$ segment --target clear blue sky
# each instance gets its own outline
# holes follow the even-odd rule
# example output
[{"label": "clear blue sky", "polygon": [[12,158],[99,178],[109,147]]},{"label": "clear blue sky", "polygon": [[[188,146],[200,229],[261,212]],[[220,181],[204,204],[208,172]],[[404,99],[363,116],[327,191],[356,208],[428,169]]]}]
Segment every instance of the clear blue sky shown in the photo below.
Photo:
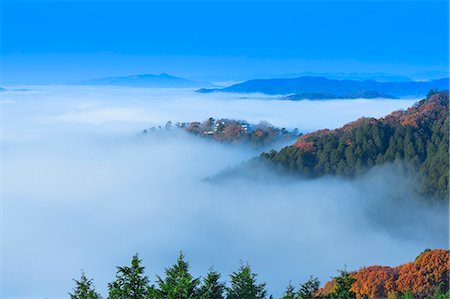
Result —
[{"label": "clear blue sky", "polygon": [[27,1],[7,1],[2,2],[1,17],[2,81],[69,81],[101,76],[164,72],[200,79],[229,80],[255,76],[280,76],[305,72],[380,72],[414,76],[424,76],[445,73],[449,65],[448,4],[446,0],[408,1],[290,1],[283,2],[233,1],[224,2],[212,1],[123,1]]}]

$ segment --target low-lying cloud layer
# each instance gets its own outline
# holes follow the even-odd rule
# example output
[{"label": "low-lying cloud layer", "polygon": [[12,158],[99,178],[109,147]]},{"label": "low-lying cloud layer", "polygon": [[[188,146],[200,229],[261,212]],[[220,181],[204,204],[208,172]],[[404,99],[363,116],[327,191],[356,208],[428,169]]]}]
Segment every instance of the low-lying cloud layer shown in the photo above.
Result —
[{"label": "low-lying cloud layer", "polygon": [[43,298],[65,298],[80,270],[84,269],[105,296],[106,284],[114,278],[115,266],[129,263],[132,254],[139,252],[151,279],[175,261],[179,250],[184,250],[195,275],[204,275],[211,265],[226,276],[238,267],[240,260],[248,261],[277,297],[290,279],[296,284],[314,274],[324,281],[345,265],[350,269],[373,264],[395,265],[412,259],[426,247],[447,247],[447,209],[424,206],[407,190],[411,182],[401,178],[391,166],[375,169],[367,175],[354,181],[330,177],[309,181],[290,182],[274,180],[268,185],[240,178],[217,184],[205,183],[204,178],[248,159],[258,153],[250,149],[228,146],[177,133],[164,136],[142,136],[136,133],[141,129],[170,120],[183,121],[201,120],[210,116],[240,118],[255,122],[265,119],[279,126],[309,130],[326,127],[333,128],[361,116],[381,116],[393,110],[409,106],[413,101],[375,101],[279,102],[261,96],[239,99],[243,95],[199,95],[191,91],[93,87],[33,87],[28,91],[9,91],[2,94],[2,108],[4,117],[3,136],[2,297]]}]

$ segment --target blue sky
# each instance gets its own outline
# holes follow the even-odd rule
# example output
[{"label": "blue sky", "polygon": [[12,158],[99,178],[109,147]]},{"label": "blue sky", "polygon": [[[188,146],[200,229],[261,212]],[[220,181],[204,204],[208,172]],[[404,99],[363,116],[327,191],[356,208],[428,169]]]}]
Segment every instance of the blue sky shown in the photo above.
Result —
[{"label": "blue sky", "polygon": [[7,1],[2,2],[1,19],[2,82],[54,81],[67,82],[102,76],[165,72],[197,79],[216,80],[239,80],[252,77],[285,76],[305,72],[341,72],[362,73],[379,72],[417,77],[438,76],[447,73],[449,60],[448,55],[448,1],[288,1],[284,2],[232,1],[225,2],[211,1],[94,1]]}]

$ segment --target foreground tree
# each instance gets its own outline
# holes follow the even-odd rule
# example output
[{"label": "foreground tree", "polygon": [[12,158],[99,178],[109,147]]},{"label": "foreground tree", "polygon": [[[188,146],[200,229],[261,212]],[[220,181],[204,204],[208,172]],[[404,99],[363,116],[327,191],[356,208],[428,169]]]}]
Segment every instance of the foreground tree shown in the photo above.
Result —
[{"label": "foreground tree", "polygon": [[131,266],[117,267],[116,280],[108,284],[109,294],[108,299],[144,299],[148,297],[149,291],[149,282],[148,277],[144,276],[144,271],[145,267],[141,265],[141,261],[138,256],[138,254],[135,254],[132,259]]},{"label": "foreground tree", "polygon": [[356,298],[356,293],[351,290],[353,285],[356,280],[352,275],[345,270],[343,270],[339,271],[340,275],[337,277],[335,277],[335,283],[333,288],[329,295],[329,299],[351,299]]},{"label": "foreground tree", "polygon": [[446,299],[450,298],[450,291],[448,291],[445,293],[443,293],[439,291],[438,291],[433,295],[433,299]]},{"label": "foreground tree", "polygon": [[80,280],[75,280],[74,278],[74,281],[76,285],[74,289],[73,288],[73,293],[69,293],[71,299],[100,299],[101,297],[95,290],[92,279],[88,279],[83,271],[82,270]]},{"label": "foreground tree", "polygon": [[194,278],[189,272],[189,263],[184,260],[184,256],[182,252],[180,252],[177,263],[170,267],[165,270],[166,276],[164,280],[161,277],[157,276],[158,284],[159,288],[158,293],[161,298],[174,299],[184,299],[197,298],[199,293],[198,286],[200,282],[199,278]]},{"label": "foreground tree", "polygon": [[224,299],[225,285],[225,283],[220,281],[220,277],[221,277],[220,273],[217,272],[213,270],[210,270],[205,278],[204,278],[202,287],[201,288],[201,299]]},{"label": "foreground tree", "polygon": [[240,268],[234,272],[230,275],[231,279],[231,287],[227,289],[227,299],[261,299],[266,298],[267,294],[266,287],[266,283],[257,283],[256,279],[257,275],[252,272],[250,266],[247,264],[241,264]]},{"label": "foreground tree", "polygon": [[290,281],[281,299],[296,299],[297,297],[296,295],[294,286],[293,286]]},{"label": "foreground tree", "polygon": [[404,299],[414,299],[414,296],[408,291],[404,293],[401,298]]},{"label": "foreground tree", "polygon": [[300,286],[296,298],[301,299],[310,299],[315,297],[315,295],[318,291],[320,286],[320,282],[317,277],[310,276],[309,280],[304,283],[300,284]]}]

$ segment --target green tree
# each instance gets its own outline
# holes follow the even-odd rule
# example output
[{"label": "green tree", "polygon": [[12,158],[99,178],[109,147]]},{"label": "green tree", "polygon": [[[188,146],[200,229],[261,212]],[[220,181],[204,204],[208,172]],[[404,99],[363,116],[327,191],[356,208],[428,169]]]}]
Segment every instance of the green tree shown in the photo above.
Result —
[{"label": "green tree", "polygon": [[428,93],[427,94],[427,98],[428,98],[434,95],[435,94],[439,93],[438,89],[434,88],[436,89],[430,89]]},{"label": "green tree", "polygon": [[74,289],[73,288],[73,293],[69,293],[71,299],[100,299],[101,297],[95,290],[92,279],[88,279],[83,271],[82,270],[80,280],[73,279],[76,285]]},{"label": "green tree", "polygon": [[447,200],[449,191],[449,135],[448,92],[442,92],[432,91],[427,99],[421,101],[406,111],[396,111],[384,118],[376,119],[361,119],[334,130],[321,130],[301,136],[294,145],[283,148],[279,151],[273,151],[261,154],[260,158],[264,163],[280,173],[291,173],[307,178],[319,177],[325,175],[337,175],[353,177],[369,170],[372,166],[392,163],[405,169],[405,175],[419,180],[413,190],[433,200]]},{"label": "green tree", "polygon": [[180,299],[197,298],[199,293],[198,286],[200,282],[199,278],[194,278],[189,272],[189,263],[184,260],[184,256],[181,251],[177,261],[173,266],[166,269],[165,272],[166,276],[164,280],[161,277],[157,276],[157,280],[159,288],[160,295],[164,298],[171,299]]},{"label": "green tree", "polygon": [[356,295],[351,289],[353,285],[356,280],[351,274],[344,270],[339,271],[340,275],[334,278],[335,280],[335,284],[332,290],[329,295],[329,299],[351,299],[356,298]]},{"label": "green tree", "polygon": [[148,278],[144,275],[144,271],[145,267],[141,265],[141,261],[138,256],[138,254],[133,256],[130,267],[126,266],[121,267],[117,267],[116,280],[108,284],[109,294],[108,299],[143,299],[147,298],[149,291],[149,282]]},{"label": "green tree", "polygon": [[216,272],[212,268],[208,273],[206,277],[204,278],[202,287],[201,288],[201,299],[223,299],[224,297],[225,287],[225,283],[220,281],[220,277],[221,277],[220,273]]},{"label": "green tree", "polygon": [[402,299],[414,299],[414,297],[410,292],[406,292],[402,295]]},{"label": "green tree", "polygon": [[433,299],[449,299],[450,297],[450,291],[448,291],[445,293],[443,293],[439,291],[438,291],[433,295]]},{"label": "green tree", "polygon": [[258,274],[252,273],[250,266],[247,264],[241,264],[240,268],[234,272],[230,275],[231,279],[231,287],[227,289],[227,299],[261,299],[266,298],[267,294],[266,287],[266,283],[257,283],[256,278]]},{"label": "green tree", "polygon": [[301,284],[298,291],[297,296],[298,299],[310,299],[315,297],[315,295],[319,289],[320,283],[320,282],[317,277],[310,276],[309,280]]},{"label": "green tree", "polygon": [[283,295],[281,299],[294,299],[298,298],[296,296],[295,289],[291,282],[289,282]]}]

